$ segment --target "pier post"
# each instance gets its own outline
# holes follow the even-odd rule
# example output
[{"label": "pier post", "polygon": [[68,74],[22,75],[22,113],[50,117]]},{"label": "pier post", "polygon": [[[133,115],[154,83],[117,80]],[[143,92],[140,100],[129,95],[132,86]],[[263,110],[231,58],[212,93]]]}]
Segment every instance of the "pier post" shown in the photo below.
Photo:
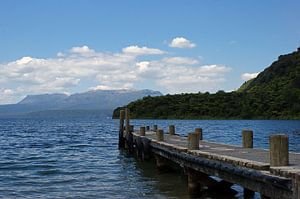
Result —
[{"label": "pier post", "polygon": [[[203,137],[202,128],[196,128],[195,131],[196,135],[197,133],[198,139],[199,140],[203,140]],[[198,145],[199,145],[199,144],[198,143]]]},{"label": "pier post", "polygon": [[169,125],[169,134],[171,135],[175,135],[175,126],[173,125]]},{"label": "pier post", "polygon": [[157,125],[153,125],[153,131],[156,132],[158,128],[158,126]]},{"label": "pier post", "polygon": [[125,117],[126,123],[125,130],[126,136],[130,131],[130,115],[129,117],[130,113],[130,110],[127,108],[125,108]]},{"label": "pier post", "polygon": [[[243,148],[253,148],[253,131],[251,130],[243,130],[242,133],[242,142]],[[244,188],[243,192],[244,194],[244,198],[252,198],[254,196],[255,192],[249,189],[245,188]]]},{"label": "pier post", "polygon": [[146,131],[149,131],[150,130],[150,126],[146,126]]},{"label": "pier post", "polygon": [[251,130],[243,130],[242,133],[242,140],[243,148],[253,148],[253,131]]},{"label": "pier post", "polygon": [[125,144],[124,137],[124,122],[125,114],[124,110],[120,110],[120,119],[119,134],[119,140],[118,145],[119,149],[122,148],[124,148]]},{"label": "pier post", "polygon": [[133,137],[132,133],[134,129],[134,126],[132,125],[130,125],[130,111],[127,107],[125,110],[125,111],[126,128],[125,129],[126,133],[125,138],[126,142],[125,143],[125,148],[127,148],[131,153],[133,150]]},{"label": "pier post", "polygon": [[145,132],[146,130],[145,126],[141,126],[143,127],[140,127],[140,134],[141,136],[145,136]]},{"label": "pier post", "polygon": [[198,150],[199,148],[199,134],[195,133],[189,133],[188,136],[188,149],[191,150]]},{"label": "pier post", "polygon": [[288,166],[289,164],[289,155],[288,136],[286,135],[272,135],[269,137],[270,147],[270,165],[271,167],[282,166]]},{"label": "pier post", "polygon": [[162,129],[158,129],[156,133],[157,141],[164,141],[164,133]]}]

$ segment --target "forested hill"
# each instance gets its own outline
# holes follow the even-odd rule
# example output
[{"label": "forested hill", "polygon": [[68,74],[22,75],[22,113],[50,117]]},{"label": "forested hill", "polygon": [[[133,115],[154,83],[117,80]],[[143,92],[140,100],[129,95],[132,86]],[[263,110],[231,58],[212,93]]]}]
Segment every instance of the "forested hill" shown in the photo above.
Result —
[{"label": "forested hill", "polygon": [[[142,99],[131,103],[127,105],[131,111],[131,117],[136,118],[176,119],[300,119],[300,47],[298,50],[290,54],[279,56],[278,60],[273,63],[255,78],[246,82],[236,91],[227,93],[222,91],[212,94],[207,93],[187,94],[168,95],[156,97],[145,97]],[[120,107],[114,111],[114,117],[118,117]]]}]

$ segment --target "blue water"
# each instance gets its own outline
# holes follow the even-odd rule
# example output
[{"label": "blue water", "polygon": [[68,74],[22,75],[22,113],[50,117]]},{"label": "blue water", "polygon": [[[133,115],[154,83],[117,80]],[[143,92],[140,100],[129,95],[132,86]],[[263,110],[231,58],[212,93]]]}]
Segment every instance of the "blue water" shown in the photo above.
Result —
[{"label": "blue water", "polygon": [[[0,198],[187,198],[186,181],[185,177],[176,173],[161,173],[157,171],[153,162],[143,162],[117,149],[118,138],[118,121],[99,117],[86,116],[82,118],[50,118],[4,119],[0,119]],[[241,129],[254,129],[254,147],[268,148],[268,136],[273,133],[284,133],[289,135],[290,147],[292,151],[300,152],[300,121],[230,121],[166,120],[132,120],[133,125],[158,125],[166,130],[169,124],[175,124],[177,133],[186,134],[192,131],[197,127],[203,128],[204,139],[219,142],[241,145]],[[238,193],[235,198],[242,197],[241,189],[237,187]]]}]

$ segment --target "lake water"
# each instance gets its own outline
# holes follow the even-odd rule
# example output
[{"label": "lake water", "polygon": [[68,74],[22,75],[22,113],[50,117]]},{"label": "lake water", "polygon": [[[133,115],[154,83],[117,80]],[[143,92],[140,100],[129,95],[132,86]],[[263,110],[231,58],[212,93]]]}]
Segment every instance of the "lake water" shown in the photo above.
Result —
[{"label": "lake water", "polygon": [[[189,198],[186,188],[186,178],[178,173],[160,173],[153,162],[143,162],[117,149],[118,139],[118,120],[106,119],[93,116],[86,116],[82,118],[54,118],[0,119],[0,198]],[[241,129],[254,129],[254,147],[268,148],[268,136],[273,133],[284,133],[289,135],[290,150],[300,152],[300,121],[259,121],[235,120],[231,121],[197,120],[132,120],[133,125],[158,125],[166,130],[169,124],[175,124],[177,133],[186,134],[192,131],[197,127],[203,127],[204,139],[219,142],[241,145]],[[210,193],[204,193],[203,198],[225,198],[224,194],[220,196]],[[243,197],[240,186],[233,187],[238,191],[234,198]]]}]

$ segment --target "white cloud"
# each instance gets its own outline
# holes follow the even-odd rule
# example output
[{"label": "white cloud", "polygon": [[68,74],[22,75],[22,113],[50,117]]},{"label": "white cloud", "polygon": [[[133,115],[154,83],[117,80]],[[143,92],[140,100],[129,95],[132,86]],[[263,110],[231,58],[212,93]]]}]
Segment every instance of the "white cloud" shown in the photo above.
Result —
[{"label": "white cloud", "polygon": [[241,75],[241,78],[245,81],[247,81],[256,77],[258,77],[256,76],[260,73],[245,73]]},{"label": "white cloud", "polygon": [[31,57],[24,57],[17,60],[6,63],[0,63],[0,103],[9,103],[18,101],[27,94],[51,93],[58,92],[69,93],[79,87],[94,90],[100,89],[104,90],[111,89],[131,89],[141,84],[148,85],[149,81],[156,85],[149,85],[149,88],[157,87],[164,91],[171,93],[211,91],[220,90],[219,86],[226,80],[225,76],[231,69],[221,65],[200,65],[198,59],[187,57],[174,56],[148,60],[140,60],[140,55],[153,54],[164,54],[162,50],[146,47],[130,46],[123,49],[121,53],[98,52],[86,46],[82,47],[74,47],[63,53],[58,53],[56,57],[43,59]]},{"label": "white cloud", "polygon": [[166,63],[163,58],[163,60],[153,61],[145,61],[137,63],[137,70],[141,78],[149,79],[153,79],[156,83],[158,85],[166,90],[167,92],[172,93],[208,91],[216,91],[219,85],[225,81],[225,74],[231,70],[229,67],[218,65],[191,66]]},{"label": "white cloud", "polygon": [[90,86],[89,90],[112,90],[117,88],[113,88],[109,86],[105,85],[97,85],[99,86],[91,87]]},{"label": "white cloud", "polygon": [[15,92],[11,89],[4,88],[0,88],[0,104],[6,104],[13,103],[15,99],[13,98],[15,98],[14,94]]},{"label": "white cloud", "polygon": [[140,47],[135,45],[136,46],[129,46],[125,48],[123,48],[122,52],[126,54],[137,55],[156,55],[165,54],[165,52],[159,49],[145,47],[144,45],[144,47]]},{"label": "white cloud", "polygon": [[90,54],[95,52],[94,50],[89,48],[89,47],[85,45],[81,47],[74,47],[70,49],[71,54],[72,53],[85,54]]},{"label": "white cloud", "polygon": [[180,64],[187,65],[192,65],[197,64],[200,62],[196,59],[185,57],[167,57],[162,60],[165,62],[171,64],[175,64],[182,65]]},{"label": "white cloud", "polygon": [[177,48],[192,48],[196,47],[196,44],[193,43],[187,39],[183,37],[177,37],[173,39],[169,45],[170,47]]}]

